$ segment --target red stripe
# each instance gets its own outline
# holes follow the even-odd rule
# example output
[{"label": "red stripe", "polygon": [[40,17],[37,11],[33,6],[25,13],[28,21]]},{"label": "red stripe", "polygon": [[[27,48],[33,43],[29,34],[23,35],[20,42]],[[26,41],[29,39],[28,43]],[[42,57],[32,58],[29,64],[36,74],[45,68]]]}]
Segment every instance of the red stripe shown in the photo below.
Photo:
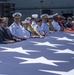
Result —
[{"label": "red stripe", "polygon": [[64,30],[65,32],[74,33],[74,30],[69,30],[68,29]]}]

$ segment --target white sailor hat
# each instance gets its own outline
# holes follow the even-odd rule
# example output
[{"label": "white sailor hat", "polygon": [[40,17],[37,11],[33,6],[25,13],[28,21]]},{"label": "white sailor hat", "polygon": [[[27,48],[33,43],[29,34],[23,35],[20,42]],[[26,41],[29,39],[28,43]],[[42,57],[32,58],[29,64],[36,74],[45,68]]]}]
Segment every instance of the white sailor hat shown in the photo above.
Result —
[{"label": "white sailor hat", "polygon": [[53,18],[53,15],[49,15],[48,18],[51,19]]},{"label": "white sailor hat", "polygon": [[57,16],[58,16],[58,13],[56,13],[52,15],[54,16],[52,17]]},{"label": "white sailor hat", "polygon": [[19,12],[16,12],[11,16],[16,17],[21,17],[23,15]]},{"label": "white sailor hat", "polygon": [[30,17],[28,17],[25,19],[30,21],[32,18]]},{"label": "white sailor hat", "polygon": [[48,18],[48,14],[43,14],[42,13],[41,18]]},{"label": "white sailor hat", "polygon": [[38,18],[38,14],[32,14],[32,18]]},{"label": "white sailor hat", "polygon": [[22,20],[22,24],[30,23],[30,21],[26,19],[23,21]]}]

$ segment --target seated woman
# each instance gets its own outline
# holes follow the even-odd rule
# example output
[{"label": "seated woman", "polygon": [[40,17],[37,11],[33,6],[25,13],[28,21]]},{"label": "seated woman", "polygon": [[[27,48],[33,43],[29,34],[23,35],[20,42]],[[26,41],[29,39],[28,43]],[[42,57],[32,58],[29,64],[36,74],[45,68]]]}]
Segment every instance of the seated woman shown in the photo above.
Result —
[{"label": "seated woman", "polygon": [[23,31],[23,37],[27,38],[27,39],[31,37],[31,33],[28,29],[28,28],[30,21],[29,20],[25,20],[21,22],[23,23],[22,24],[23,28],[22,27]]}]

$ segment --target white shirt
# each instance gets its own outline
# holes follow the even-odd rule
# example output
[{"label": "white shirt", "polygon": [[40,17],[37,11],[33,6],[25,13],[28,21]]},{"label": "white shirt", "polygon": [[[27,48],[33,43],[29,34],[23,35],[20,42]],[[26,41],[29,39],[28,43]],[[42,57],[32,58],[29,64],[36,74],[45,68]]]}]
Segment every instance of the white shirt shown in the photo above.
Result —
[{"label": "white shirt", "polygon": [[43,32],[47,33],[48,31],[49,33],[49,24],[48,26],[47,22],[43,22],[42,24],[42,28]]},{"label": "white shirt", "polygon": [[52,23],[53,26],[55,30],[60,31],[61,29],[58,23],[59,22],[57,22],[53,20]]},{"label": "white shirt", "polygon": [[31,37],[31,33],[26,29],[24,27],[22,28],[23,30],[24,37],[25,36]]},{"label": "white shirt", "polygon": [[18,26],[15,22],[9,27],[12,34],[13,35],[19,38],[23,38],[23,33],[22,26],[19,24]]}]

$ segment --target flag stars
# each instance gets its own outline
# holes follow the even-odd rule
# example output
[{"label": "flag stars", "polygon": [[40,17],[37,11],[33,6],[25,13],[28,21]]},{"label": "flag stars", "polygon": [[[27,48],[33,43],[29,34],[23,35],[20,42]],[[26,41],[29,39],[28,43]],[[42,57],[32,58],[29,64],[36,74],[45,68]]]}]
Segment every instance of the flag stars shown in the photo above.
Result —
[{"label": "flag stars", "polygon": [[53,53],[59,53],[57,54],[61,53],[65,54],[63,53],[70,54],[74,54],[74,51],[69,49],[60,50],[54,49],[48,49],[56,52]]},{"label": "flag stars", "polygon": [[63,46],[60,44],[51,44],[51,43],[47,41],[48,42],[40,42],[30,41],[36,44],[34,45],[44,46],[48,46],[52,47]]},{"label": "flag stars", "polygon": [[2,62],[1,60],[0,63]]},{"label": "flag stars", "polygon": [[57,37],[52,37],[55,38],[58,40],[69,41],[74,42],[74,39],[70,39],[66,37],[61,37],[63,38]]},{"label": "flag stars", "polygon": [[31,50],[25,50],[21,47],[16,48],[12,48],[2,47],[0,47],[7,50],[4,50],[0,51],[1,52],[17,52],[18,53],[30,55],[28,52],[39,52],[41,51]]},{"label": "flag stars", "polygon": [[60,71],[56,71],[46,70],[42,70],[40,69],[39,71],[50,73],[62,75],[74,75],[74,69],[71,70],[67,72]]},{"label": "flag stars", "polygon": [[53,60],[49,60],[42,56],[41,57],[35,58],[27,58],[17,57],[13,57],[15,58],[23,60],[24,61],[19,63],[22,64],[37,64],[37,63],[49,65],[55,66],[59,66],[58,65],[54,63],[62,63],[67,62],[69,61],[65,61]]}]

